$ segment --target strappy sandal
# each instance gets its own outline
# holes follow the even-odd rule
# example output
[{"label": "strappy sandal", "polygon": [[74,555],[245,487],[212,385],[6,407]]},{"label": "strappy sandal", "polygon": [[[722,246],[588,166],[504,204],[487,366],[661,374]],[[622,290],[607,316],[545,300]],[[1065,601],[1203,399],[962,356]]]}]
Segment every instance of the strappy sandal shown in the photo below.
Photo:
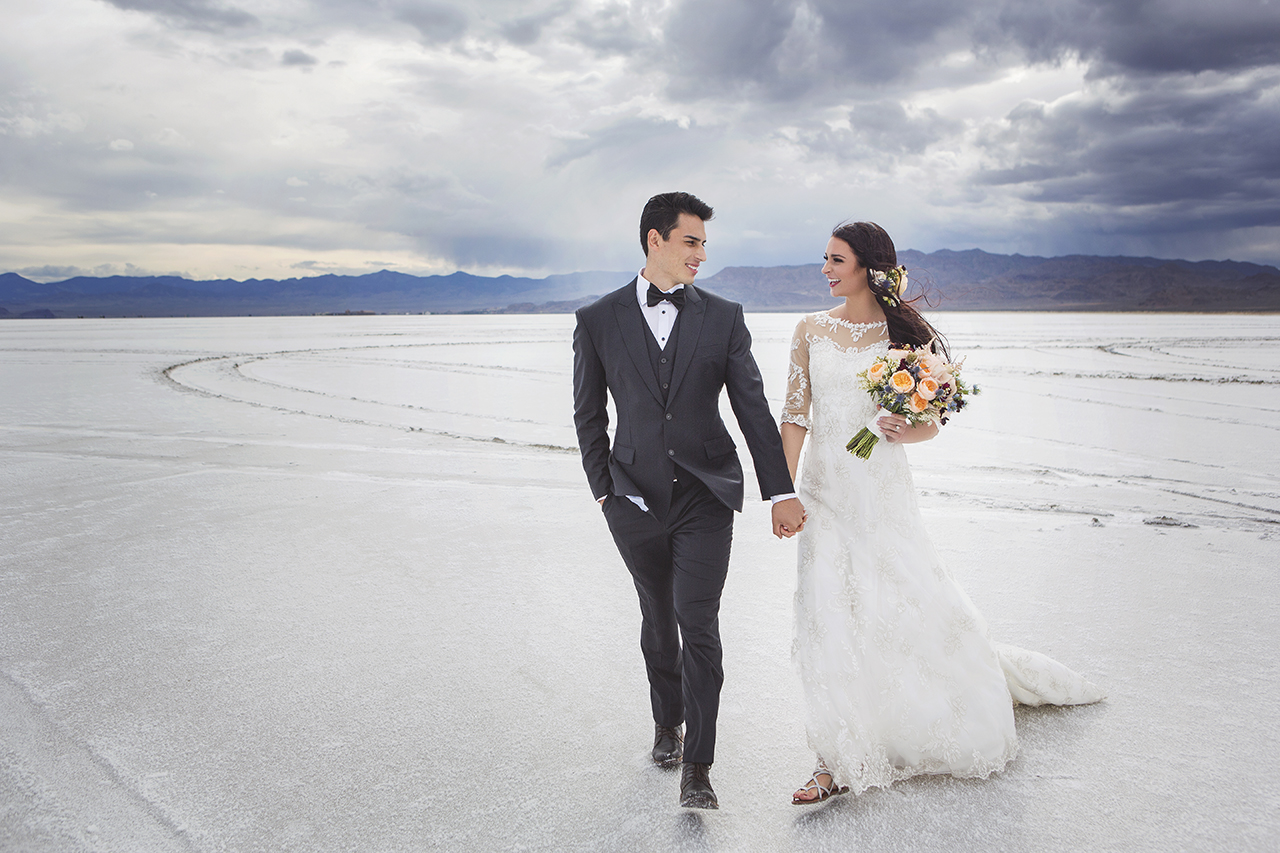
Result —
[{"label": "strappy sandal", "polygon": [[[836,786],[832,772],[820,761],[808,783],[800,788],[799,792],[817,791],[818,795],[810,799],[802,799],[793,795],[792,805],[808,805],[822,802],[831,797],[848,793],[848,786]],[[817,780],[820,775],[826,775],[831,781],[830,785],[823,785]]]}]

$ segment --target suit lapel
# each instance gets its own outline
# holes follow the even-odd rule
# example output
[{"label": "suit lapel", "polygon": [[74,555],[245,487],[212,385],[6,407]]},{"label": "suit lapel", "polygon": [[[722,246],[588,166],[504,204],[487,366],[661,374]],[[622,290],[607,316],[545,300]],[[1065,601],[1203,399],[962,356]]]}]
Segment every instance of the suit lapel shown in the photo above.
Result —
[{"label": "suit lapel", "polygon": [[661,403],[663,399],[650,360],[644,335],[651,334],[646,321],[639,307],[635,291],[636,282],[634,278],[631,285],[619,293],[619,297],[614,304],[615,314],[621,337],[637,371],[656,400]]},{"label": "suit lapel", "polygon": [[686,285],[686,303],[679,319],[676,359],[673,368],[672,379],[669,400],[674,398],[692,362],[699,339],[703,323],[707,301],[692,285]]}]

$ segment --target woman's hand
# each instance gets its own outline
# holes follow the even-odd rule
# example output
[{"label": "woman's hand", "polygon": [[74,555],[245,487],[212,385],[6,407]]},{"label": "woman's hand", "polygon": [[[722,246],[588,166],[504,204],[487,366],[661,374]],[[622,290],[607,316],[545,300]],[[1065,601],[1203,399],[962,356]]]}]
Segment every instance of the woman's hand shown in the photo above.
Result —
[{"label": "woman's hand", "polygon": [[877,423],[884,434],[884,439],[890,443],[915,443],[931,439],[936,436],[938,429],[937,425],[931,422],[912,426],[904,416],[887,412],[877,419]]}]

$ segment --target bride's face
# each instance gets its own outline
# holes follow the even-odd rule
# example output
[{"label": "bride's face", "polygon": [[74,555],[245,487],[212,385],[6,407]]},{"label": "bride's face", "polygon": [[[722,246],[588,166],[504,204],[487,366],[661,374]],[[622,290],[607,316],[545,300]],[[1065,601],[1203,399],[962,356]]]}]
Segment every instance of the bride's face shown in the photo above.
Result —
[{"label": "bride's face", "polygon": [[862,265],[847,242],[837,237],[833,237],[829,240],[824,257],[825,262],[822,271],[828,281],[832,296],[842,298],[846,298],[860,293],[868,288],[866,268]]}]

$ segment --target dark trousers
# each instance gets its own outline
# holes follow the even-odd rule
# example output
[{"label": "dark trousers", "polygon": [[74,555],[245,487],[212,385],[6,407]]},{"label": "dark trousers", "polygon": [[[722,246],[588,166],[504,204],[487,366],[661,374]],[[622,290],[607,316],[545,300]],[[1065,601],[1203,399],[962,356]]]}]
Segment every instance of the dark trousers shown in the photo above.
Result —
[{"label": "dark trousers", "polygon": [[733,511],[715,498],[699,479],[679,470],[667,518],[659,519],[622,496],[609,496],[603,509],[613,537],[638,593],[642,617],[640,643],[647,669],[654,720],[660,725],[673,726],[686,722],[684,762],[712,764],[723,670],[718,618],[720,599],[727,573],[732,537]]}]

